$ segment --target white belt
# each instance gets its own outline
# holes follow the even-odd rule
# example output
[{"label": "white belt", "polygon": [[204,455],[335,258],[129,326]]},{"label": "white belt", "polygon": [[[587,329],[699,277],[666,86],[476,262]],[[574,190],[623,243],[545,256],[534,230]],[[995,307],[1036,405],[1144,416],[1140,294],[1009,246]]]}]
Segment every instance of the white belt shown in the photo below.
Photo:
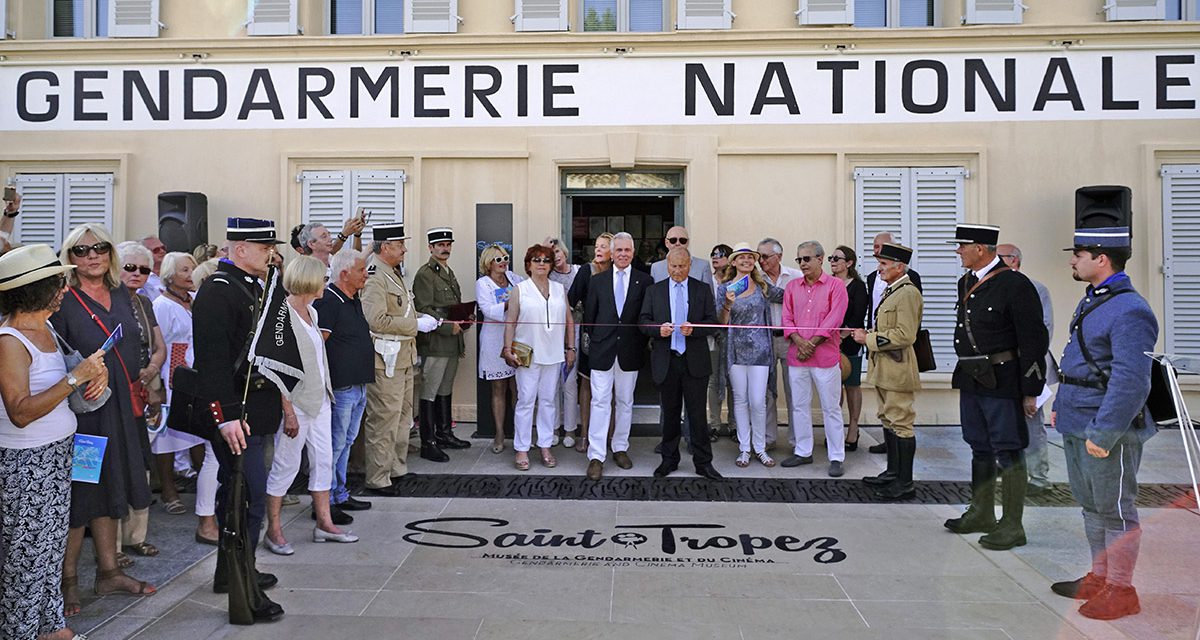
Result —
[{"label": "white belt", "polygon": [[403,341],[408,340],[412,340],[412,337],[371,333],[375,338],[373,342],[375,352],[380,355],[385,365],[385,375],[389,378],[393,377],[397,358],[403,346]]}]

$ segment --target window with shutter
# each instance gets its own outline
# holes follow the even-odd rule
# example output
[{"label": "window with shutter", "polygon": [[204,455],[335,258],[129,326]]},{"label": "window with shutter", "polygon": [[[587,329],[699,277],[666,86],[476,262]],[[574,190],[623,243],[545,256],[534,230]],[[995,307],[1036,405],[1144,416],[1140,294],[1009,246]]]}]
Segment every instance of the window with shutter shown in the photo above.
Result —
[{"label": "window with shutter", "polygon": [[1200,0],[1166,0],[1165,20],[1176,20],[1193,21],[1200,20]]},{"label": "window with shutter", "polygon": [[1162,169],[1163,193],[1164,262],[1163,269],[1164,274],[1166,346],[1167,352],[1200,356],[1200,165],[1165,165]]},{"label": "window with shutter", "polygon": [[1166,0],[1106,0],[1104,7],[1107,21],[1149,20],[1162,20],[1166,18]]},{"label": "window with shutter", "polygon": [[455,33],[461,20],[457,13],[457,0],[407,0],[405,8],[405,22],[410,33]]},{"label": "window with shutter", "polygon": [[160,0],[109,0],[111,5],[108,14],[108,37],[157,37],[159,33],[159,10]]},{"label": "window with shutter", "polygon": [[406,0],[327,0],[329,31],[331,35],[355,35],[400,34],[404,33],[404,17]]},{"label": "window with shutter", "polygon": [[515,0],[515,14],[512,18],[516,31],[522,32],[543,31],[564,31],[568,29],[568,0]]},{"label": "window with shutter", "polygon": [[856,3],[864,0],[800,0],[797,15],[800,25],[855,24]]},{"label": "window with shutter", "polygon": [[734,15],[731,9],[731,0],[678,0],[677,13],[677,28],[682,29],[731,29]]},{"label": "window with shutter", "polygon": [[939,370],[948,372],[954,363],[953,336],[955,310],[956,282],[962,271],[953,249],[946,241],[953,238],[955,227],[964,217],[964,181],[966,173],[962,168],[859,168],[855,172],[856,239],[860,273],[868,273],[876,268],[877,262],[872,257],[874,237],[880,233],[891,232],[895,241],[915,249],[911,267],[921,275],[924,300],[923,327],[929,329]]},{"label": "window with shutter", "polygon": [[296,0],[248,0],[247,34],[253,36],[276,35],[297,35],[297,11]]},{"label": "window with shutter", "polygon": [[582,0],[581,7],[583,31],[588,32],[598,31],[635,32],[659,32],[664,31],[666,6],[663,0]]},{"label": "window with shutter", "polygon": [[52,37],[82,38],[107,37],[109,33],[110,19],[110,3],[114,0],[50,0],[51,19],[47,21],[48,34]]},{"label": "window with shutter", "polygon": [[108,173],[92,174],[21,174],[16,176],[14,182],[22,196],[21,211],[14,230],[17,241],[24,244],[33,243],[43,243],[57,248],[69,230],[84,223],[96,223],[112,229],[113,189],[113,174]]},{"label": "window with shutter", "polygon": [[335,232],[341,229],[344,222],[361,208],[370,214],[364,236],[369,238],[373,225],[403,221],[403,187],[406,174],[402,171],[370,170],[338,170],[333,171],[306,171],[301,173],[300,180],[302,184],[302,223],[319,222]]},{"label": "window with shutter", "polygon": [[6,39],[8,37],[7,22],[7,13],[6,0],[0,0],[0,40]]},{"label": "window with shutter", "polygon": [[1020,0],[966,0],[964,23],[969,24],[1022,24],[1024,11],[1028,9]]}]

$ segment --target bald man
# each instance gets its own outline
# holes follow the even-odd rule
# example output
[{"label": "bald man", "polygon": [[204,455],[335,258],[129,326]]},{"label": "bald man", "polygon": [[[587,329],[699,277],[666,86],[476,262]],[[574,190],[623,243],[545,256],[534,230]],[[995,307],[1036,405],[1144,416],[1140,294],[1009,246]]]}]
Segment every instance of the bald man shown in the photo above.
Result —
[{"label": "bald man", "polygon": [[[678,248],[688,250],[690,256],[690,240],[687,229],[682,226],[675,226],[669,229],[664,239],[668,252]],[[692,256],[688,276],[707,284],[712,288],[713,280],[709,263],[703,259]],[[651,275],[655,283],[668,280],[668,261],[664,259],[651,264]]]}]

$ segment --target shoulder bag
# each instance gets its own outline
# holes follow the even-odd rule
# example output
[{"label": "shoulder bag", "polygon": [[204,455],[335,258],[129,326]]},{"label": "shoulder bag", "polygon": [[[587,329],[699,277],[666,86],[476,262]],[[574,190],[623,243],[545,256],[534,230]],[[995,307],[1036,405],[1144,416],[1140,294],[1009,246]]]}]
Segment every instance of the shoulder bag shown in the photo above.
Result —
[{"label": "shoulder bag", "polygon": [[[132,410],[134,417],[141,418],[145,417],[146,400],[145,389],[140,380],[134,382],[129,375],[128,369],[121,355],[118,347],[114,345],[113,352],[117,357],[128,385]],[[82,299],[75,287],[71,287],[70,291],[96,324],[100,327],[106,336],[111,335],[111,333],[99,318]]]}]

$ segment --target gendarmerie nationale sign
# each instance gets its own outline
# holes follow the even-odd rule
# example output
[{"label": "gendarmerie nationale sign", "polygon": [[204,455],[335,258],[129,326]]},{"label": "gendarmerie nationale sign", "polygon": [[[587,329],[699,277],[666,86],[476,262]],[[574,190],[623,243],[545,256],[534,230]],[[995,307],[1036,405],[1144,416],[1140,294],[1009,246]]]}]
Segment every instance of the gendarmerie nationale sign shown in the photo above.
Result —
[{"label": "gendarmerie nationale sign", "polygon": [[1200,72],[1195,51],[1056,49],[1052,51],[977,54],[961,52],[894,55],[846,54],[707,57],[608,56],[594,59],[441,61],[419,57],[393,62],[168,63],[156,65],[0,66],[0,130],[137,130],[271,128],[662,125],[707,124],[907,123],[973,121],[1152,119],[1196,118],[1200,89]]},{"label": "gendarmerie nationale sign", "polygon": [[776,558],[795,557],[821,564],[838,564],[847,558],[837,538],[821,535],[809,537],[789,533],[777,534],[736,530],[722,524],[673,522],[617,524],[611,532],[591,528],[558,530],[550,528],[514,529],[507,520],[487,517],[437,517],[406,523],[404,540],[416,545],[447,549],[481,550],[480,559],[506,561],[513,564],[567,566],[602,566],[739,568],[756,564],[778,564]]}]

